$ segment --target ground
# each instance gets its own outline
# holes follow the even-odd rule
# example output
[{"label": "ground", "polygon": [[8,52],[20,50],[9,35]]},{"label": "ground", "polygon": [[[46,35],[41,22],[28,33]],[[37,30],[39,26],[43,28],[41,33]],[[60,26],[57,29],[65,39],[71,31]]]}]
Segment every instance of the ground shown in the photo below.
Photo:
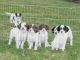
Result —
[{"label": "ground", "polygon": [[[80,24],[80,6],[79,2],[77,5],[77,3],[69,2],[65,0],[0,0],[0,60],[48,60],[46,59],[51,60],[80,60],[80,26],[79,28]],[[27,22],[28,23],[36,23],[43,24],[41,23],[48,24],[50,29],[49,32],[49,42],[51,42],[53,40],[54,36],[51,32],[51,28],[54,26],[62,24],[67,25],[69,25],[71,28],[73,32],[74,37],[74,41],[73,41],[74,43],[72,47],[69,45],[69,41],[66,46],[66,49],[63,53],[61,50],[57,51],[52,51],[51,48],[44,48],[44,44],[40,49],[39,47],[38,51],[30,50],[26,49],[28,48],[27,42],[25,43],[24,50],[18,49],[16,49],[14,40],[11,46],[8,46],[9,33],[12,27],[12,24],[10,22],[9,17],[5,15],[5,12],[21,12],[22,14],[22,20]],[[25,56],[22,55],[26,54],[25,55]]]}]

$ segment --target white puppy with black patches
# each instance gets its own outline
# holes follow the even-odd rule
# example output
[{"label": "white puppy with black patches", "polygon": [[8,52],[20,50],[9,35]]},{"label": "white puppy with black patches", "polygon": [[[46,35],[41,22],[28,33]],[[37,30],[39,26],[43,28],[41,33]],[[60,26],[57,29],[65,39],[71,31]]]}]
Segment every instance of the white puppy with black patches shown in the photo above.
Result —
[{"label": "white puppy with black patches", "polygon": [[44,43],[45,44],[45,48],[49,46],[48,39],[48,32],[49,28],[48,25],[42,24],[39,26],[39,45],[41,48],[41,43]]},{"label": "white puppy with black patches", "polygon": [[10,18],[10,22],[14,24],[16,26],[20,24],[21,22],[22,16],[21,18],[21,13],[12,13],[6,12],[5,14],[9,16]]},{"label": "white puppy with black patches", "polygon": [[55,35],[55,37],[51,44],[52,49],[57,49],[55,50],[62,49],[63,52],[65,49],[66,43],[69,37],[70,40],[70,44],[72,47],[73,43],[73,36],[71,28],[69,26],[61,25],[59,26],[53,27],[52,29],[52,33],[56,34]]},{"label": "white puppy with black patches", "polygon": [[35,44],[34,49],[34,50],[38,50],[37,49],[39,46],[38,42],[39,44],[39,27],[36,25],[33,24],[29,26],[28,35],[27,41],[28,43],[29,48],[27,49],[32,49],[33,45],[33,42]]},{"label": "white puppy with black patches", "polygon": [[11,45],[12,39],[15,38],[16,44],[16,48],[18,49],[19,48],[23,49],[24,44],[26,40],[28,31],[28,24],[27,24],[24,22],[20,24],[16,27],[11,29],[10,34],[9,41],[8,45]]}]

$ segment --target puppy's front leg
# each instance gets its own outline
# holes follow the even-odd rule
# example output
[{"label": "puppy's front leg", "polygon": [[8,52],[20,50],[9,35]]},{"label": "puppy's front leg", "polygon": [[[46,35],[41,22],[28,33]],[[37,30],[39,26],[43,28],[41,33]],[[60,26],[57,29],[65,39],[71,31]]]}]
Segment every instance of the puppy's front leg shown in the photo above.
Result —
[{"label": "puppy's front leg", "polygon": [[21,48],[22,50],[25,42],[25,41],[24,39],[21,44]]},{"label": "puppy's front leg", "polygon": [[16,40],[16,48],[19,49],[20,45],[20,41],[18,40]]},{"label": "puppy's front leg", "polygon": [[39,47],[41,47],[41,42],[39,42]]},{"label": "puppy's front leg", "polygon": [[44,40],[45,42],[45,48],[50,46],[48,42],[48,34],[47,34],[44,39],[46,40]]},{"label": "puppy's front leg", "polygon": [[38,46],[38,42],[35,42],[35,45],[34,50],[37,50]]},{"label": "puppy's front leg", "polygon": [[13,18],[10,18],[10,22],[13,23]]},{"label": "puppy's front leg", "polygon": [[33,42],[29,42],[29,48],[27,49],[32,49],[33,45]]},{"label": "puppy's front leg", "polygon": [[64,51],[65,50],[66,42],[65,40],[62,45],[64,45],[62,47],[62,51]]},{"label": "puppy's front leg", "polygon": [[45,41],[45,48],[50,46],[48,42],[49,41]]},{"label": "puppy's front leg", "polygon": [[10,35],[8,45],[12,45],[11,44],[13,37],[10,33]]},{"label": "puppy's front leg", "polygon": [[41,46],[41,39],[39,39],[39,44],[38,42],[40,48]]}]

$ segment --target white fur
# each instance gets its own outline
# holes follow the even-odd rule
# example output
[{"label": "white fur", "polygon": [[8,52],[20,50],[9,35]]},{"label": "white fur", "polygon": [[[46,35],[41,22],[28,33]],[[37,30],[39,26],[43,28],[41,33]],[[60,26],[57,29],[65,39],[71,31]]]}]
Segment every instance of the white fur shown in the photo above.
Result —
[{"label": "white fur", "polygon": [[44,27],[43,29],[39,31],[39,45],[41,48],[41,43],[45,43],[45,47],[48,47],[49,46],[48,39],[48,33]]},{"label": "white fur", "polygon": [[[16,48],[18,49],[19,48],[23,49],[23,47],[27,37],[27,31],[25,25],[24,27],[25,23],[22,23],[21,25],[21,29],[18,29],[18,27],[12,28],[10,32],[9,42],[8,45],[11,45],[12,39],[15,38],[16,44]],[[23,29],[24,29],[24,30],[23,31]]]},{"label": "white fur", "polygon": [[33,45],[33,43],[35,43],[34,50],[38,50],[37,49],[39,45],[38,42],[39,44],[39,32],[35,33],[33,29],[34,28],[30,28],[28,32],[28,37],[27,41],[28,43],[29,49],[32,49]]},{"label": "white fur", "polygon": [[55,33],[55,38],[54,39],[51,43],[52,51],[54,49],[59,50],[57,49],[62,49],[63,52],[65,49],[66,43],[69,37],[70,39],[70,44],[72,47],[73,43],[73,35],[71,30],[69,26],[67,26],[69,29],[69,31],[65,33],[64,30],[62,34],[61,30],[59,33],[58,31],[56,35]]}]

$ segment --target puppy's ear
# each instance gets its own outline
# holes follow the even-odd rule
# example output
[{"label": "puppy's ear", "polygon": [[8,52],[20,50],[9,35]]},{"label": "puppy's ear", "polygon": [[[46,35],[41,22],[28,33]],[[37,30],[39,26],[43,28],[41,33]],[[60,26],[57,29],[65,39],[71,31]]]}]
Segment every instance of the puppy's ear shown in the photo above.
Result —
[{"label": "puppy's ear", "polygon": [[17,16],[17,13],[14,14]]},{"label": "puppy's ear", "polygon": [[57,27],[55,26],[51,29],[52,33],[54,33],[54,29]]},{"label": "puppy's ear", "polygon": [[65,32],[68,32],[69,30],[70,29],[66,26],[63,28]]},{"label": "puppy's ear", "polygon": [[21,13],[15,13],[16,17],[21,17]]},{"label": "puppy's ear", "polygon": [[19,13],[19,17],[21,17],[21,13]]},{"label": "puppy's ear", "polygon": [[39,30],[42,30],[42,26],[44,25],[41,25],[43,24],[39,25]]},{"label": "puppy's ear", "polygon": [[26,24],[25,27],[27,28],[27,32],[31,26],[32,25]]},{"label": "puppy's ear", "polygon": [[19,30],[21,27],[21,23],[17,26]]},{"label": "puppy's ear", "polygon": [[49,30],[49,26],[47,25],[45,25],[45,29],[48,30]]},{"label": "puppy's ear", "polygon": [[57,29],[57,31],[60,31],[60,26],[58,26]]},{"label": "puppy's ear", "polygon": [[35,25],[33,27],[34,32],[37,33],[39,31],[39,27]]}]

